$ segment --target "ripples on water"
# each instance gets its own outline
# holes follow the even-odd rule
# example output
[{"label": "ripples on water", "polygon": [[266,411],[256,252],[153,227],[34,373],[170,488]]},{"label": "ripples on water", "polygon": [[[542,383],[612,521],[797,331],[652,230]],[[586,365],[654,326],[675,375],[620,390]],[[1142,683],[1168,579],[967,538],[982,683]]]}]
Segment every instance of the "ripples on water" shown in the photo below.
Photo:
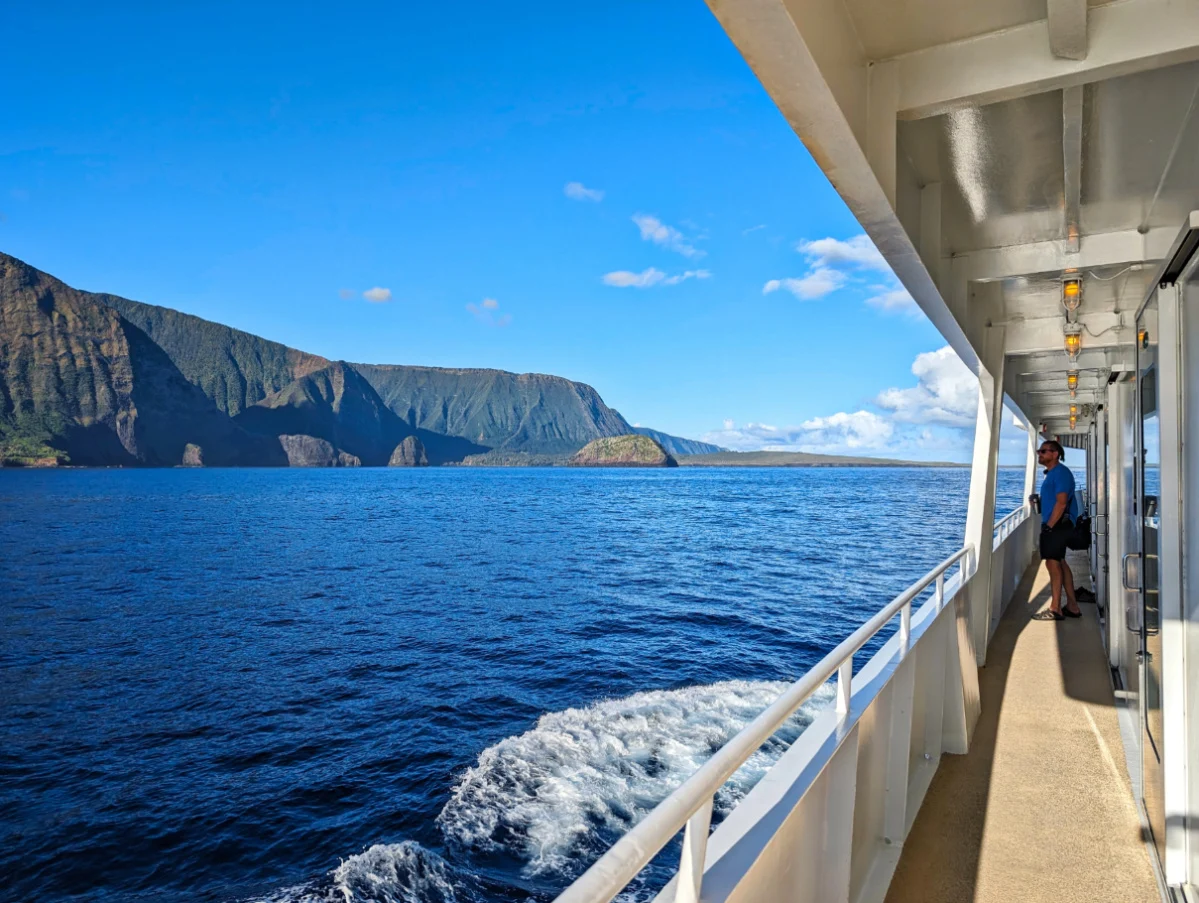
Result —
[{"label": "ripples on water", "polygon": [[[0,473],[0,733],[0,880],[14,900],[371,901],[378,903],[550,899],[595,856],[841,638],[961,542],[968,470],[750,469],[646,471],[382,469],[352,471],[84,471]],[[810,718],[818,698],[725,789],[717,808],[726,812]],[[1019,504],[1022,474],[1001,470],[999,512]]]}]

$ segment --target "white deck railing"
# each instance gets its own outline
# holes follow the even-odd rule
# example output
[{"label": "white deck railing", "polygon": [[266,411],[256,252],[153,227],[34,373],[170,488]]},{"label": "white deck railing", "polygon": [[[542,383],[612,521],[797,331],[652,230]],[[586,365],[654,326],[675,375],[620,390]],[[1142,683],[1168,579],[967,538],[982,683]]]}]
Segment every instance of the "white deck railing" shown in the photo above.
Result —
[{"label": "white deck railing", "polygon": [[[977,706],[977,678],[968,625],[969,618],[990,616],[990,593],[968,602],[965,589],[978,566],[973,547],[959,549],[899,595],[822,659],[617,842],[557,898],[556,903],[609,903],[684,829],[679,872],[656,899],[684,903],[740,899],[882,900],[898,858],[898,851],[928,787],[942,752],[964,752],[972,726],[971,705]],[[836,676],[835,705],[819,714],[785,754],[709,838],[715,793],[817,690]],[[1013,534],[1022,536],[1029,509],[1026,505],[996,523],[995,549],[1008,545]],[[854,677],[855,655],[898,615],[899,629]],[[935,590],[914,615],[913,602],[931,586]]]}]

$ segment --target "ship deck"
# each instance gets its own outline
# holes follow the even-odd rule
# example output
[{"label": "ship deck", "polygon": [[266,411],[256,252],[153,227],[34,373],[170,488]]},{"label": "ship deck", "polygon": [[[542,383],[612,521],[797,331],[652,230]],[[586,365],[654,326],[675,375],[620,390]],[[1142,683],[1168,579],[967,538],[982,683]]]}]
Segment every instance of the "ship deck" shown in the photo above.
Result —
[{"label": "ship deck", "polygon": [[[999,624],[979,676],[982,712],[969,754],[944,757],[905,844],[886,899],[888,903],[949,903],[1006,901],[1110,901],[1157,903],[1160,899],[1131,792],[1108,665],[1095,606],[1082,604],[1084,619],[1055,622],[1033,621],[1032,615],[1049,607],[1049,577],[1039,562],[1026,575]],[[1070,562],[1080,584],[1085,586],[1086,561]]]}]

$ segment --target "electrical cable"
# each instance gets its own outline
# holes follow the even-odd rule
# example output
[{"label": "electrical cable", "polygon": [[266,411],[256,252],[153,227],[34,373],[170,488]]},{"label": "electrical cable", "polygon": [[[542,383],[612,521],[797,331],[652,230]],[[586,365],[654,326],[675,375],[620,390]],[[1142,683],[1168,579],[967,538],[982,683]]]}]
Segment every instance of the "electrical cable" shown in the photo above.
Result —
[{"label": "electrical cable", "polygon": [[1146,265],[1142,263],[1133,263],[1111,276],[1100,276],[1089,270],[1085,275],[1088,277],[1100,281],[1111,281],[1132,270],[1139,270]]}]

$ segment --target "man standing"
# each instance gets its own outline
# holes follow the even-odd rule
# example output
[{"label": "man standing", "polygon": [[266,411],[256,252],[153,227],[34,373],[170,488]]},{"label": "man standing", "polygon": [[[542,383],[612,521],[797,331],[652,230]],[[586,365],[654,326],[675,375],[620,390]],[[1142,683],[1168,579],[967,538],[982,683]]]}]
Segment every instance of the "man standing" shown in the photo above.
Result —
[{"label": "man standing", "polygon": [[[1051,582],[1051,596],[1050,607],[1044,619],[1061,620],[1067,617],[1082,617],[1076,598],[1072,572],[1065,560],[1068,537],[1079,514],[1073,475],[1063,462],[1064,452],[1062,446],[1055,440],[1046,440],[1037,451],[1039,464],[1047,469],[1040,491],[1042,523],[1040,538],[1040,556],[1045,560]],[[1063,584],[1068,602],[1065,612],[1061,607]]]}]

